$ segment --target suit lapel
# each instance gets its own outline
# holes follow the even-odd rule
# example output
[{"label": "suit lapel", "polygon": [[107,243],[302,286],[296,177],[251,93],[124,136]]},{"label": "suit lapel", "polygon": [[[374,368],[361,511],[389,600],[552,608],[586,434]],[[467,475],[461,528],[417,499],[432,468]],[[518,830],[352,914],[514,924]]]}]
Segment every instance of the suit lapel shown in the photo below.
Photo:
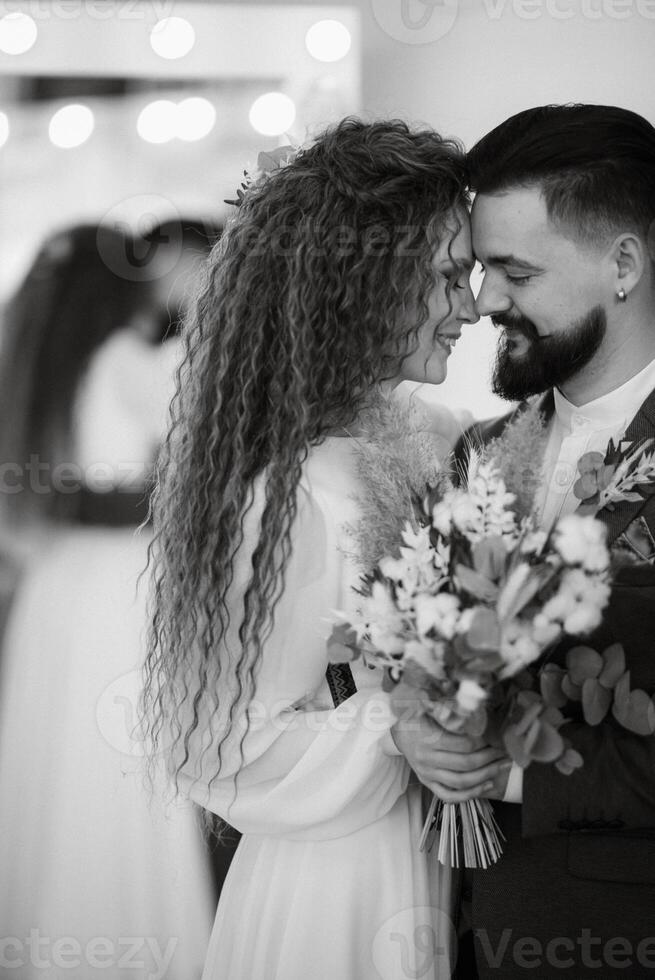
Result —
[{"label": "suit lapel", "polygon": [[[597,516],[606,526],[608,530],[608,542],[610,547],[629,526],[634,521],[641,515],[647,522],[651,532],[655,533],[655,512],[652,495],[637,502],[621,502],[615,505],[613,510],[605,508],[599,512]],[[623,439],[634,443],[638,443],[655,436],[655,388],[643,404],[627,428]]]}]

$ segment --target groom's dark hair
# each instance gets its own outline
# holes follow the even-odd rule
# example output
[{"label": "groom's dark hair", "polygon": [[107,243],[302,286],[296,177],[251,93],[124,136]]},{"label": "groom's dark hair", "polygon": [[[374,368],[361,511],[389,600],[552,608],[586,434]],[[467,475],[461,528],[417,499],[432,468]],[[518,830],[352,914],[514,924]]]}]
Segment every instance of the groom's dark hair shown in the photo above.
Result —
[{"label": "groom's dark hair", "polygon": [[573,236],[599,244],[622,230],[632,230],[648,241],[651,258],[655,261],[655,128],[639,114],[617,107],[581,104],[543,106],[522,111],[499,125],[480,140],[468,154],[471,189],[479,193],[494,193],[522,186],[540,186],[550,218]]}]

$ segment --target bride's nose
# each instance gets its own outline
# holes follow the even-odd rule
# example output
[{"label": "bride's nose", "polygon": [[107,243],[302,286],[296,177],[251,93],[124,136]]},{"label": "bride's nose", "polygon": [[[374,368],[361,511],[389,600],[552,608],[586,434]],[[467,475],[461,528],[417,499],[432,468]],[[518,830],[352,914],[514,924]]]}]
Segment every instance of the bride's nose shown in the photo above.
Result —
[{"label": "bride's nose", "polygon": [[471,324],[478,322],[480,318],[480,314],[478,310],[477,303],[470,286],[468,284],[464,298],[458,317],[461,322]]}]

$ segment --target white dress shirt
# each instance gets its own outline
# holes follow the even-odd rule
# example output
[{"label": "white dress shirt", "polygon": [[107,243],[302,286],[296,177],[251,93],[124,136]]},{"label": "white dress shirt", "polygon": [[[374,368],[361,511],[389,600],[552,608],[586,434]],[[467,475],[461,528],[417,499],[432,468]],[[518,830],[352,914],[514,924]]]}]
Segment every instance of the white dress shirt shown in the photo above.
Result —
[{"label": "white dress shirt", "polygon": [[[572,491],[579,476],[577,465],[584,453],[596,451],[605,454],[610,438],[616,443],[622,438],[627,427],[655,387],[655,359],[637,374],[615,390],[581,406],[574,406],[558,389],[554,390],[555,411],[550,424],[550,429],[544,457],[543,470],[544,479],[536,500],[536,505],[541,527],[548,530],[559,518],[575,511],[580,503]],[[514,764],[510,772],[504,802],[522,803],[523,770]]]}]

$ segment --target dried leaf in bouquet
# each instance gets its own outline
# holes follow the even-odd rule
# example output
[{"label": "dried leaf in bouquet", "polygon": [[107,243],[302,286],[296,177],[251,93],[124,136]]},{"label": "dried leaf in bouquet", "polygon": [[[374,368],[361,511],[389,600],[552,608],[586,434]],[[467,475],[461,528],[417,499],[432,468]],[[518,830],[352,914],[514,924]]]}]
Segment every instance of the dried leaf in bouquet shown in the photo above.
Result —
[{"label": "dried leaf in bouquet", "polygon": [[484,451],[484,458],[493,458],[497,463],[502,478],[508,490],[516,496],[515,508],[518,518],[528,517],[533,513],[536,494],[542,483],[542,467],[548,432],[544,417],[536,402],[518,413],[508,424],[502,434],[489,442]]}]

